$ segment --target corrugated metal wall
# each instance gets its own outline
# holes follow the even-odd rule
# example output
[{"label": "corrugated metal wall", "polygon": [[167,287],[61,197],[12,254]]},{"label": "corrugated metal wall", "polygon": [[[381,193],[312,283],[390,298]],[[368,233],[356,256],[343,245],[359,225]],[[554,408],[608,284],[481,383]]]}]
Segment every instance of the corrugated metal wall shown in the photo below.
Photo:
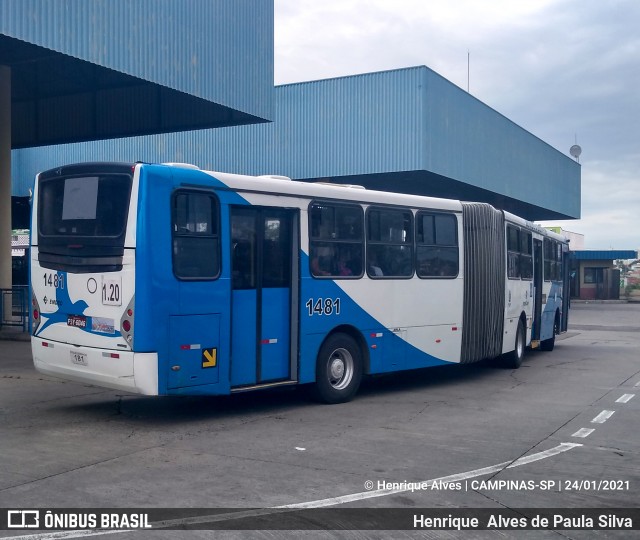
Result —
[{"label": "corrugated metal wall", "polygon": [[37,171],[70,162],[105,159],[159,161],[186,161],[208,169],[251,174],[282,174],[301,179],[336,177],[408,171],[427,171],[569,216],[578,217],[580,213],[580,167],[573,161],[426,67],[413,68],[276,87],[276,107],[274,123],[56,147],[14,152],[14,192],[23,193]]},{"label": "corrugated metal wall", "polygon": [[[272,99],[273,81],[273,0],[0,0],[0,33],[15,38],[230,107],[266,119],[271,119],[273,111]],[[150,49],[155,52],[151,59],[147,53]]]},{"label": "corrugated metal wall", "polygon": [[522,201],[543,207],[553,209],[570,216],[580,217],[580,167],[574,160],[560,152],[431,70],[428,73],[426,104],[429,125],[427,146],[424,153],[424,169]]},{"label": "corrugated metal wall", "polygon": [[425,115],[424,85],[426,68],[383,72],[283,86],[277,89],[276,143],[279,150],[274,163],[283,173],[296,178],[309,178],[356,175],[420,169],[428,128]]}]

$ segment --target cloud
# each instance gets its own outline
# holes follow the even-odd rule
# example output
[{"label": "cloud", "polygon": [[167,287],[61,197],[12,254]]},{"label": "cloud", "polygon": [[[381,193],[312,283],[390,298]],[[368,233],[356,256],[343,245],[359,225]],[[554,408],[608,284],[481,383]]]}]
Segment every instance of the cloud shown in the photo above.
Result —
[{"label": "cloud", "polygon": [[425,64],[462,88],[467,88],[467,52],[470,56],[469,91],[482,101],[567,155],[576,138],[581,146],[583,217],[565,228],[586,234],[586,247],[640,248],[640,229],[636,223],[640,214],[640,155],[638,151],[640,107],[637,91],[640,86],[640,32],[636,29],[640,16],[640,3],[635,0],[531,0],[457,1],[389,0],[275,0],[275,84],[318,79]]}]

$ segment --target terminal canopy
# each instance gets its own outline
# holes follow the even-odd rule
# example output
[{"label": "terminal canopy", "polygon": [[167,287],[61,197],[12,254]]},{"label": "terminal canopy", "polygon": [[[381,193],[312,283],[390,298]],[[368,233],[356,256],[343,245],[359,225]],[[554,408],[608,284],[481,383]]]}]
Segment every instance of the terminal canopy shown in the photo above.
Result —
[{"label": "terminal canopy", "polygon": [[262,118],[176,90],[10,37],[0,34],[0,64],[11,67],[12,89],[12,148],[19,148],[188,130],[262,122]]}]

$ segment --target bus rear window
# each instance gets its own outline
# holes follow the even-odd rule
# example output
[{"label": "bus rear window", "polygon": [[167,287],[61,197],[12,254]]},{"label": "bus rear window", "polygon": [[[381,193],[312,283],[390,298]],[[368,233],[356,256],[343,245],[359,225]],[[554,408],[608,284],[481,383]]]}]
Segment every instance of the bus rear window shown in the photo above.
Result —
[{"label": "bus rear window", "polygon": [[111,166],[111,170],[104,170],[104,165],[83,167],[73,166],[44,173],[40,176],[36,206],[38,221],[38,260],[44,268],[82,273],[118,271],[122,268],[122,262],[132,182],[132,167]]},{"label": "bus rear window", "polygon": [[116,238],[122,236],[125,230],[129,204],[131,177],[127,175],[111,174],[107,175],[83,176],[51,179],[43,181],[40,187],[38,224],[41,237],[105,237]]}]

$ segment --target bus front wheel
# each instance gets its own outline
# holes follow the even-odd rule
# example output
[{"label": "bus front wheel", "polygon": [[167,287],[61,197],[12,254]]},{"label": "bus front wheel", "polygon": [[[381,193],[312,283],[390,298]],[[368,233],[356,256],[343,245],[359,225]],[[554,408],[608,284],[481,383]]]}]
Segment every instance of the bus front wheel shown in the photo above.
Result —
[{"label": "bus front wheel", "polygon": [[346,334],[337,333],[331,336],[323,343],[318,355],[316,369],[316,380],[314,390],[315,397],[320,401],[331,404],[348,402],[354,397],[360,385],[362,377],[362,356],[359,346],[353,338]]}]

